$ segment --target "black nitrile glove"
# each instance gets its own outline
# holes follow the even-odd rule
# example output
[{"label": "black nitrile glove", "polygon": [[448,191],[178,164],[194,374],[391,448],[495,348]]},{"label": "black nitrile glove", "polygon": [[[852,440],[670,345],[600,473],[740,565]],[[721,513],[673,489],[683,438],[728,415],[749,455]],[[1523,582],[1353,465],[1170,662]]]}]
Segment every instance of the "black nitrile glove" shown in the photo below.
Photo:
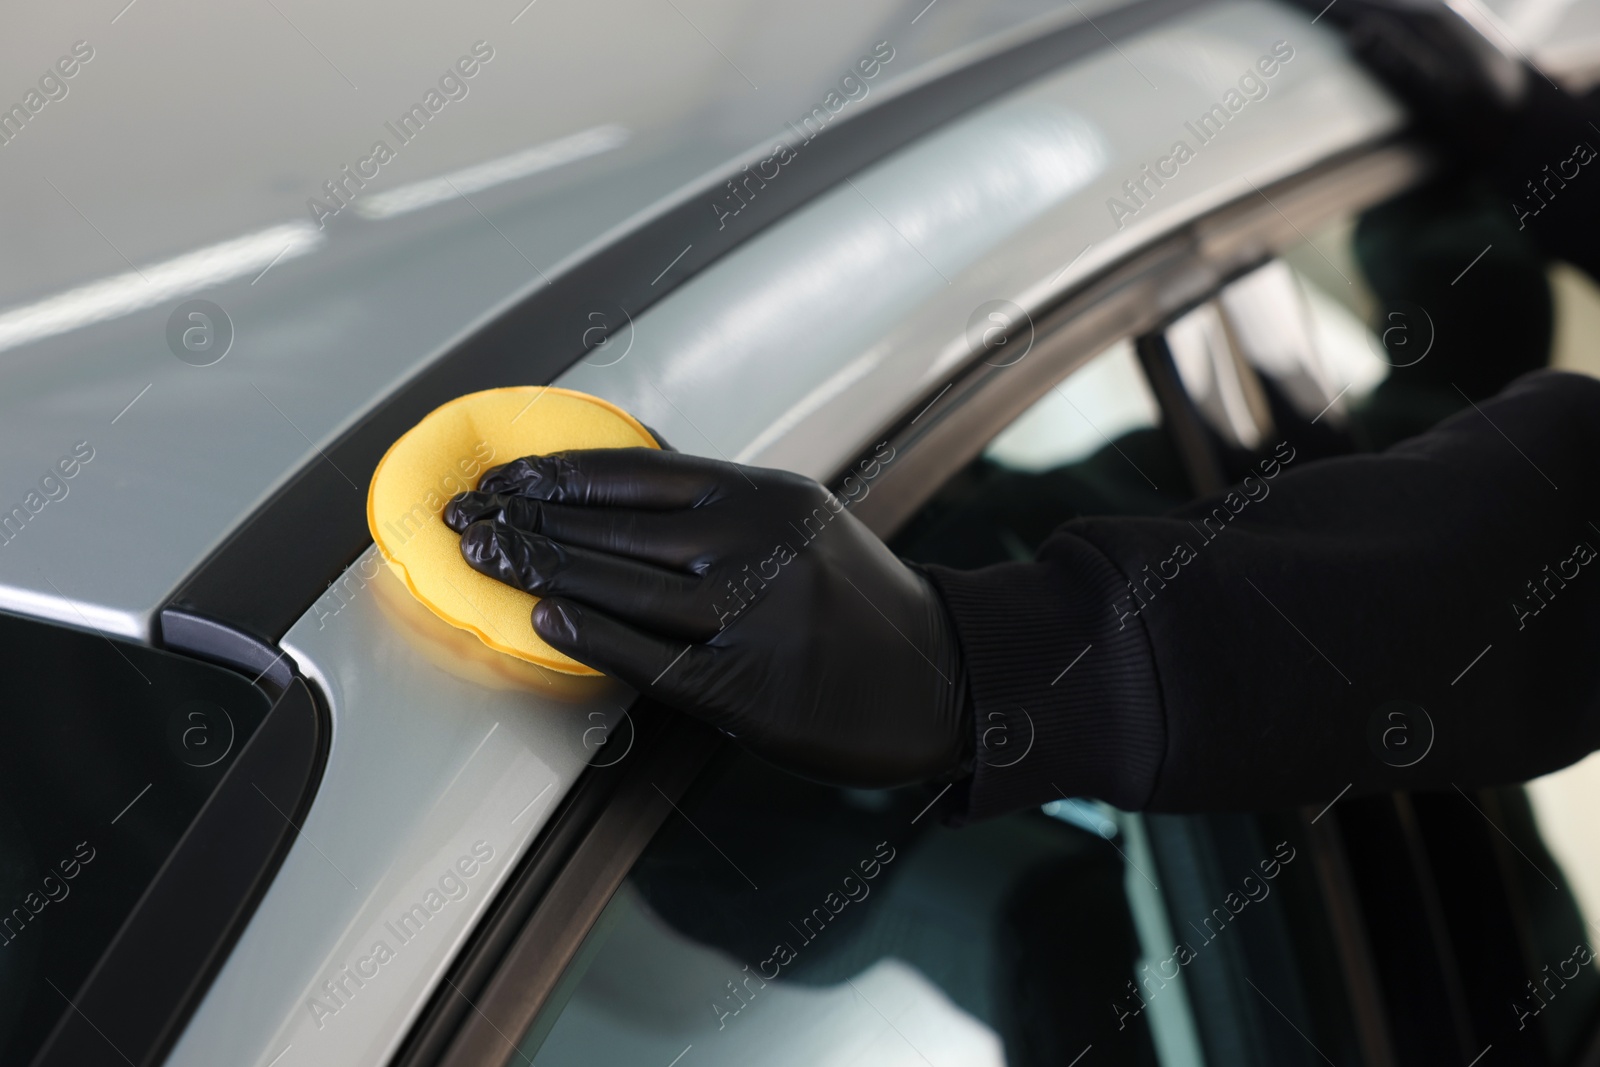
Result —
[{"label": "black nitrile glove", "polygon": [[[1563,91],[1523,58],[1498,24],[1473,0],[1454,5],[1438,0],[1319,0],[1296,0],[1305,10],[1317,10],[1341,30],[1353,55],[1408,107],[1416,132],[1441,153],[1445,178],[1467,170],[1484,173],[1508,200],[1523,198],[1535,209],[1542,203],[1529,183],[1555,182],[1544,194],[1560,190],[1578,171],[1556,166],[1572,155],[1577,141],[1597,145],[1596,104]],[[1507,203],[1522,224],[1526,213]],[[1546,164],[1562,173],[1546,174]]]},{"label": "black nitrile glove", "polygon": [[1474,8],[1463,5],[1460,13],[1440,0],[1305,0],[1297,0],[1302,8],[1314,11],[1342,31],[1353,55],[1407,105],[1419,133],[1433,142],[1452,163],[1482,163],[1503,144],[1525,102],[1530,79],[1541,78],[1507,52],[1508,45]]},{"label": "black nitrile glove", "polygon": [[[1412,115],[1416,132],[1441,153],[1440,182],[1474,179],[1485,183],[1516,230],[1532,239],[1540,255],[1567,260],[1600,279],[1600,197],[1594,190],[1600,183],[1600,96],[1571,96],[1517,56],[1511,43],[1474,0],[1465,0],[1455,9],[1440,0],[1334,0],[1297,0],[1305,9],[1325,12],[1325,20],[1341,28],[1355,57],[1402,100]],[[1508,250],[1504,242],[1493,241],[1496,257]]]},{"label": "black nitrile glove", "polygon": [[443,519],[462,536],[462,555],[478,571],[543,598],[531,613],[537,634],[557,649],[733,736],[759,757],[805,776],[840,785],[874,788],[960,775],[973,743],[959,648],[943,605],[927,578],[902,562],[824,487],[796,474],[647,449],[601,449],[523,458],[486,471],[476,491],[458,495],[446,508]]}]

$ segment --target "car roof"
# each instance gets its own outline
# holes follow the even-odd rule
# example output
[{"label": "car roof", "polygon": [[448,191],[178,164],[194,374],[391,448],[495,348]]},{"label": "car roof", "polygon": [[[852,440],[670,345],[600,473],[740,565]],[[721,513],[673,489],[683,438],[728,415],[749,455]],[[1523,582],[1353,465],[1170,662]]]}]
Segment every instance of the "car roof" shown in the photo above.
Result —
[{"label": "car roof", "polygon": [[[520,12],[413,4],[385,10],[378,26],[364,9],[131,4],[95,23],[61,9],[39,9],[0,45],[1,66],[29,79],[0,88],[37,113],[0,130],[0,193],[19,210],[0,217],[0,241],[11,253],[0,265],[0,515],[22,509],[0,549],[0,607],[148,640],[156,613],[200,561],[332,440],[456,342],[772,136],[820,102],[880,40],[894,52],[856,107],[869,108],[904,86],[1081,15],[1039,0],[990,5],[845,3],[799,9],[732,1],[707,4],[529,5]],[[174,354],[185,329],[232,331],[221,362],[197,367]],[[76,447],[91,458],[64,481],[56,468]],[[213,324],[187,317],[196,298],[222,309]],[[423,122],[403,125],[412,105],[439,108]],[[1090,18],[1119,2],[1078,5]]]}]

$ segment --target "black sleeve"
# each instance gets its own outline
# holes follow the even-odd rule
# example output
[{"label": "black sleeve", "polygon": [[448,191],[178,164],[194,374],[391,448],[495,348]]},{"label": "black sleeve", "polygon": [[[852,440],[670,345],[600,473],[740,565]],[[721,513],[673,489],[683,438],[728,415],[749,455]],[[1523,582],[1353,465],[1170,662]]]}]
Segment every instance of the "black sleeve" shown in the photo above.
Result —
[{"label": "black sleeve", "polygon": [[1499,149],[1493,151],[1486,173],[1520,229],[1525,229],[1545,256],[1566,260],[1600,281],[1600,244],[1593,239],[1600,230],[1600,90],[1582,98],[1560,91],[1541,75],[1529,71],[1529,98]]},{"label": "black sleeve", "polygon": [[[1306,462],[1284,444],[1236,489],[1160,518],[1093,518],[1063,525],[1043,546],[1036,561],[963,571],[927,566],[954,620],[968,673],[979,751],[962,818],[980,818],[1066,796],[1094,796],[1128,809],[1183,811],[1326,803],[1353,783],[1352,793],[1508,783],[1560,768],[1600,746],[1600,381],[1545,370],[1522,378],[1496,398],[1382,454]],[[1411,724],[1388,717],[1394,700],[1424,708],[1434,734],[1413,712]],[[983,736],[1000,723],[1010,735],[1003,759]],[[1405,737],[1384,734],[1396,722],[1409,726]]]}]

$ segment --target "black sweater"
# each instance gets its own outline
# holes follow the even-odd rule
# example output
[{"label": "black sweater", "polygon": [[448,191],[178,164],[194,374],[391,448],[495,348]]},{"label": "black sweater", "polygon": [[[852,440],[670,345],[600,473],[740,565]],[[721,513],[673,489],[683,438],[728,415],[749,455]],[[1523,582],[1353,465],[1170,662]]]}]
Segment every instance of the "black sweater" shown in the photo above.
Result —
[{"label": "black sweater", "polygon": [[[1494,399],[1382,454],[1331,459],[1298,467],[1289,449],[1241,488],[1160,518],[1094,518],[1067,523],[1046,542],[1036,561],[963,571],[927,566],[953,618],[961,642],[977,728],[1032,721],[1033,745],[1026,758],[979,760],[970,787],[967,816],[980,817],[1065,796],[1097,796],[1126,809],[1189,810],[1327,802],[1353,782],[1353,792],[1494,784],[1524,779],[1571,763],[1600,745],[1600,384],[1577,375],[1539,371]],[[1426,724],[1388,716],[1394,699],[1422,706],[1433,726],[1432,748],[1414,765],[1391,726],[1409,730],[1405,743],[1426,745]]]},{"label": "black sweater", "polygon": [[[1032,738],[1025,758],[978,759],[963,815],[978,818],[1066,796],[1096,796],[1124,808],[1181,811],[1327,803],[1340,793],[1512,783],[1570,764],[1600,745],[1600,381],[1544,370],[1387,452],[1308,462],[1283,445],[1241,487],[1159,518],[1092,518],[1068,522],[1048,539],[1034,561],[966,571],[926,566],[952,616],[963,650],[981,757],[985,732],[1003,723],[1012,742]],[[1600,147],[1600,136],[1569,100],[1542,101],[1489,165],[1493,184],[1545,252],[1592,270],[1600,190],[1572,190],[1530,217],[1525,181],[1581,139]]]}]

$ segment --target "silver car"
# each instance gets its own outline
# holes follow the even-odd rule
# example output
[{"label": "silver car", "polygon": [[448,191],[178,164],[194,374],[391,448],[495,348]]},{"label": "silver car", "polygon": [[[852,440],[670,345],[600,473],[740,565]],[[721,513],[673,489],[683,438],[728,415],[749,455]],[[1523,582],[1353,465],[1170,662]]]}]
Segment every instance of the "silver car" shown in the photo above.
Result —
[{"label": "silver car", "polygon": [[[14,13],[0,49],[0,234],[0,644],[7,670],[0,782],[0,1064],[279,1067],[310,1065],[1318,1064],[1595,1062],[1600,975],[1582,952],[1597,851],[1562,830],[1562,792],[1386,797],[1250,815],[1144,816],[1068,795],[1042,809],[963,828],[941,823],[939,790],[848,791],[791,778],[609,680],[555,675],[493,652],[416,604],[373,547],[363,503],[374,466],[394,439],[447,399],[492,386],[556,383],[621,404],[682,451],[857,483],[852,508],[904,556],[968,564],[1027,557],[1048,527],[1076,513],[1156,512],[1229,483],[1242,455],[1292,462],[1306,441],[1356,448],[1362,411],[1432,334],[1427,307],[1394,305],[1364,282],[1353,236],[1370,210],[1426,182],[1433,163],[1404,133],[1405,116],[1316,12],[1266,0],[835,4],[792,9],[706,0],[596,7],[555,3],[324,9],[284,0],[237,8],[118,0],[93,12],[64,7]],[[1577,86],[1600,71],[1600,8],[1468,1],[1475,19]],[[985,741],[991,759],[1026,755],[1031,722]]]}]

